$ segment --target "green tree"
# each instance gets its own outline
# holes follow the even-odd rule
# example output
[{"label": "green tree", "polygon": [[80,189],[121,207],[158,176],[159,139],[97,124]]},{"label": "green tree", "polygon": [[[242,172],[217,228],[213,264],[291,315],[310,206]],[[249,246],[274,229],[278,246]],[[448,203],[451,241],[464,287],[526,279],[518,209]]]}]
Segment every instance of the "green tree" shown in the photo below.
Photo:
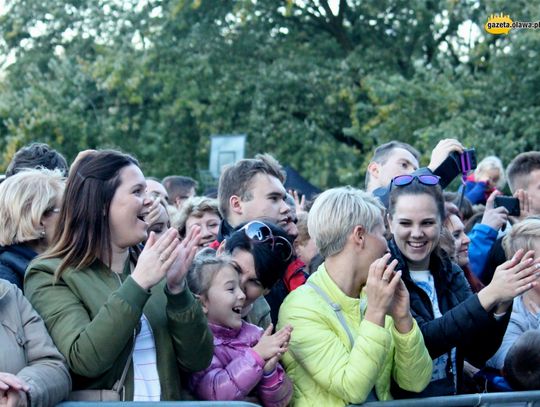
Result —
[{"label": "green tree", "polygon": [[73,1],[47,0],[40,2],[13,0],[0,22],[1,54],[16,58],[5,70],[0,87],[0,146],[4,149],[3,167],[17,148],[33,139],[49,142],[72,158],[83,148],[117,147],[138,156],[146,173],[161,176],[178,173],[194,176],[208,164],[209,134],[248,133],[248,156],[264,150],[298,169],[305,177],[323,188],[340,184],[362,185],[365,167],[375,146],[395,138],[412,144],[424,152],[424,162],[439,138],[456,137],[479,150],[479,156],[496,153],[507,162],[519,151],[537,147],[540,130],[534,119],[538,110],[537,92],[540,87],[537,32],[514,31],[504,38],[484,33],[468,37],[461,34],[465,25],[482,27],[488,15],[504,11],[523,21],[540,15],[538,2],[515,1],[511,7],[500,1],[382,1],[339,0],[335,5],[325,0],[239,0],[226,2],[175,0]]}]

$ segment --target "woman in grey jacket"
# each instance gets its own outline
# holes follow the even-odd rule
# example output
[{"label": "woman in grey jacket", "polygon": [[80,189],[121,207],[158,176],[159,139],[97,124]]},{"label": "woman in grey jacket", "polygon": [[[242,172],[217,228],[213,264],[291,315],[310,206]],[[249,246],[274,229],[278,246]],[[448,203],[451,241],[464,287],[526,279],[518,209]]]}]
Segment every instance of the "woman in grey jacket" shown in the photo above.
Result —
[{"label": "woman in grey jacket", "polygon": [[0,280],[0,344],[0,405],[5,404],[19,406],[53,406],[67,397],[71,388],[71,380],[64,359],[57,349],[48,333],[42,320],[17,287],[4,280]]}]

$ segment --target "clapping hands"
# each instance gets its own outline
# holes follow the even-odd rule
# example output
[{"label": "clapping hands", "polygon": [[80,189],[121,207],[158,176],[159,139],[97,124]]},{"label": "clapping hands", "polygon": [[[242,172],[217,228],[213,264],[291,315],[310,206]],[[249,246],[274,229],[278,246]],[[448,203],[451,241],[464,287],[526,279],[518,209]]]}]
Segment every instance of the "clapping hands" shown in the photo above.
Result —
[{"label": "clapping hands", "polygon": [[408,290],[401,278],[402,273],[401,270],[396,271],[395,269],[398,263],[395,259],[388,264],[391,256],[389,252],[381,258],[372,263],[370,267],[366,284],[366,292],[368,299],[368,305],[365,318],[371,322],[384,327],[384,323],[385,315],[391,315],[397,330],[403,333],[409,332],[412,327],[412,317],[410,313],[410,302]]},{"label": "clapping hands", "polygon": [[282,355],[287,352],[291,334],[293,329],[291,325],[287,325],[272,335],[273,325],[271,324],[264,332],[259,341],[252,349],[260,355],[266,362],[263,370],[266,374],[272,372],[275,368]]},{"label": "clapping hands", "polygon": [[200,238],[201,228],[197,226],[190,229],[186,238],[181,241],[178,238],[178,233],[176,229],[171,228],[157,239],[155,234],[151,232],[149,237],[132,274],[132,278],[144,289],[147,290],[159,283],[166,275],[168,289],[173,294],[179,293],[184,288],[184,279],[196,253],[197,247]]}]

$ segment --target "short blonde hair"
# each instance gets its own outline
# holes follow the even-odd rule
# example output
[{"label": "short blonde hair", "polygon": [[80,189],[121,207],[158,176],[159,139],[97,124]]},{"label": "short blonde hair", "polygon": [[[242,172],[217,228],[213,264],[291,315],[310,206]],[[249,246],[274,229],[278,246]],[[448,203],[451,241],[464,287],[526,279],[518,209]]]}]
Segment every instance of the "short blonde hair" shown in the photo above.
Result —
[{"label": "short blonde hair", "polygon": [[534,250],[535,243],[540,243],[540,216],[530,216],[522,221],[512,226],[510,232],[506,234],[502,241],[503,248],[507,259],[510,259],[519,249]]},{"label": "short blonde hair", "polygon": [[498,189],[502,189],[506,183],[505,173],[504,168],[502,162],[498,157],[494,156],[487,156],[479,162],[475,171],[475,176],[477,176],[483,172],[488,171],[492,169],[497,169],[499,172],[499,179],[496,185]]},{"label": "short blonde hair", "polygon": [[6,246],[35,240],[41,237],[39,230],[41,219],[46,212],[55,208],[57,199],[63,195],[65,180],[60,170],[36,169],[26,169],[6,178],[0,185],[0,245]]},{"label": "short blonde hair", "polygon": [[311,238],[308,229],[308,213],[301,212],[303,213],[298,214],[298,220],[296,225],[298,229],[298,234],[294,242],[302,245],[305,245]]},{"label": "short blonde hair", "polygon": [[186,223],[189,217],[192,216],[198,218],[203,217],[205,213],[209,212],[215,214],[221,219],[220,213],[218,207],[218,200],[206,197],[192,197],[185,201],[180,211],[171,217],[171,226],[177,229],[181,237],[186,236]]},{"label": "short blonde hair", "polygon": [[348,237],[356,226],[362,225],[369,234],[375,227],[383,224],[383,218],[384,208],[378,199],[363,191],[348,186],[328,190],[319,195],[315,201],[308,215],[308,227],[309,235],[313,238],[320,253],[325,258],[337,254],[342,251],[345,246]]}]

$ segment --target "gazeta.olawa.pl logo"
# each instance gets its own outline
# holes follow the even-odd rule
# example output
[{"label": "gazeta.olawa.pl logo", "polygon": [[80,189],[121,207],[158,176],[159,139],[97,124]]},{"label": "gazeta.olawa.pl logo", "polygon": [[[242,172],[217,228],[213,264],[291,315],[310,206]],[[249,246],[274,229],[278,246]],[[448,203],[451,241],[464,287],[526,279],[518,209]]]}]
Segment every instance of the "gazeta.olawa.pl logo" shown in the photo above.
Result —
[{"label": "gazeta.olawa.pl logo", "polygon": [[507,34],[513,29],[540,29],[540,21],[529,22],[521,21],[513,21],[509,15],[505,15],[502,13],[498,14],[492,14],[488,19],[484,27],[486,32],[495,35]]}]

